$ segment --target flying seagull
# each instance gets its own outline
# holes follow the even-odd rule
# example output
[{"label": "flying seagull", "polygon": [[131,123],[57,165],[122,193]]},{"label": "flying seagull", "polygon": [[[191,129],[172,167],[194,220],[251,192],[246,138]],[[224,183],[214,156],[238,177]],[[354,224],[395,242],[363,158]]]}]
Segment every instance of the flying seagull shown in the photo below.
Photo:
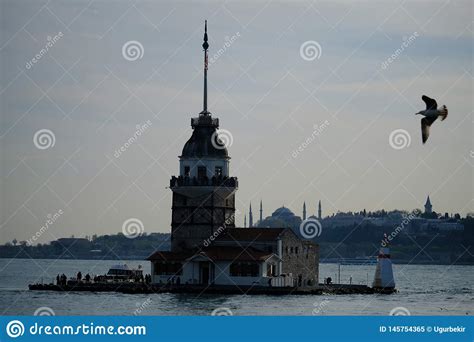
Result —
[{"label": "flying seagull", "polygon": [[420,114],[424,116],[421,120],[422,142],[425,143],[429,137],[430,127],[435,120],[439,117],[441,117],[441,121],[445,120],[448,115],[448,108],[444,105],[438,110],[437,101],[423,94],[422,99],[426,104],[426,110],[422,110],[414,115]]}]

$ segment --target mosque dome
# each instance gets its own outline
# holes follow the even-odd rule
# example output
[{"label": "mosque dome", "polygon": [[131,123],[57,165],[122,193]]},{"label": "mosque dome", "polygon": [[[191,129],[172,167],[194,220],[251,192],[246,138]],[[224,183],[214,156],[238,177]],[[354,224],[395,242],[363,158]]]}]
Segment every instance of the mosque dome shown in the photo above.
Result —
[{"label": "mosque dome", "polygon": [[289,209],[283,206],[275,210],[272,214],[272,216],[280,217],[284,217],[295,216],[293,212]]}]

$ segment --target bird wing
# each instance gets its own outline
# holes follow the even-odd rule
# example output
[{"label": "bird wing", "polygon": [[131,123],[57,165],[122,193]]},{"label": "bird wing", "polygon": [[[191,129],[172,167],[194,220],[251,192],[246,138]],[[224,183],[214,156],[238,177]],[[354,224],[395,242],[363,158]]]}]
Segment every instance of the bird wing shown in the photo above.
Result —
[{"label": "bird wing", "polygon": [[430,131],[430,127],[433,122],[438,118],[436,117],[424,117],[421,121],[422,140],[423,144],[426,142],[429,136]]},{"label": "bird wing", "polygon": [[432,99],[425,95],[424,96],[423,94],[422,99],[426,104],[426,110],[433,110],[437,109],[437,104],[436,100]]}]

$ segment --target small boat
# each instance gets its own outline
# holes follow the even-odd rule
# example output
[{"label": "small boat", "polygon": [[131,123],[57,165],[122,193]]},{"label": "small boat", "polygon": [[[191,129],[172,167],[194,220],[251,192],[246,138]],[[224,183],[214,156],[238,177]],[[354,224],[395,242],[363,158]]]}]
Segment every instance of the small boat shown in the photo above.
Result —
[{"label": "small boat", "polygon": [[130,268],[126,263],[121,265],[114,265],[108,270],[107,274],[102,276],[98,276],[98,282],[138,282],[143,280],[143,270],[140,264],[137,269]]}]

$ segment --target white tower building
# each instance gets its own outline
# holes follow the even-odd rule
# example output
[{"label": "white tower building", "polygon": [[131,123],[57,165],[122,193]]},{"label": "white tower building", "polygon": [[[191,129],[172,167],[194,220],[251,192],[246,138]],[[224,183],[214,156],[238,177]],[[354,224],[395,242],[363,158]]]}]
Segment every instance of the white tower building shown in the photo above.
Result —
[{"label": "white tower building", "polygon": [[376,291],[385,292],[393,292],[395,289],[395,283],[393,273],[392,264],[390,256],[390,249],[387,247],[381,247],[379,252],[378,259],[374,280],[372,286]]}]

